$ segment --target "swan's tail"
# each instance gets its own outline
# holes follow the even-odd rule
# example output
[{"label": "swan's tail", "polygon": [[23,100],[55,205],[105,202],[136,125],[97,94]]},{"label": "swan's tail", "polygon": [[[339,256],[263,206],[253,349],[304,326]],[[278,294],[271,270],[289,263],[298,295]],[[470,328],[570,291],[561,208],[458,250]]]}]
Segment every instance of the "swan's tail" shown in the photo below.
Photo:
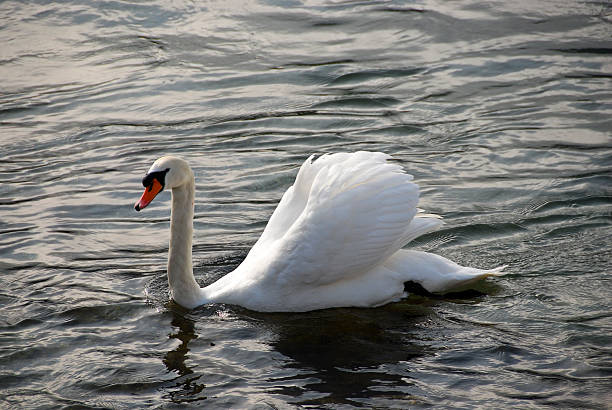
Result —
[{"label": "swan's tail", "polygon": [[446,293],[455,290],[468,287],[474,283],[489,276],[499,276],[504,275],[503,270],[506,266],[502,266],[492,269],[480,269],[461,266],[452,261],[441,256],[425,252],[402,249],[395,253],[384,263],[384,267],[398,273],[404,282],[411,281],[418,283],[427,291],[433,293]]}]

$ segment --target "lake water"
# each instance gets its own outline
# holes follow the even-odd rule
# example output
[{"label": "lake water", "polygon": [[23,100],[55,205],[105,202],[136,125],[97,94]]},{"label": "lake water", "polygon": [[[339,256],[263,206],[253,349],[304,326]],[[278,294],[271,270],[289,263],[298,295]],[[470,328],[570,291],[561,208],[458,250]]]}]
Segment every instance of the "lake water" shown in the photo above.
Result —
[{"label": "lake water", "polygon": [[[0,408],[330,408],[609,408],[612,396],[612,4],[608,1],[287,1],[9,1],[0,2]],[[237,266],[260,234],[281,195],[309,154],[366,149],[391,153],[422,186],[421,207],[445,217],[445,227],[414,242],[411,248],[435,252],[467,265],[485,268],[508,264],[507,276],[483,281],[475,291],[440,297],[417,292],[403,301],[374,309],[335,309],[299,314],[262,314],[233,306],[211,305],[188,311],[168,301],[166,270],[170,194],[163,194],[143,213],[132,209],[142,190],[140,180],[154,159],[170,152],[184,157],[193,165],[197,180],[194,263],[197,280],[206,285]]]}]

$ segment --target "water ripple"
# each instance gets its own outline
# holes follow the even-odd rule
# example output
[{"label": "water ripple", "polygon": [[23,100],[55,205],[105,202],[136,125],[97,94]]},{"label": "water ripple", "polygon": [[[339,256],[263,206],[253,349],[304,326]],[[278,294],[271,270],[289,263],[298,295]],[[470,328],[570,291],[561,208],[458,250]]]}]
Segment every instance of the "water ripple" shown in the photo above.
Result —
[{"label": "water ripple", "polygon": [[[240,5],[153,2],[138,4],[75,1],[60,4],[4,2],[0,6],[2,35],[0,117],[2,163],[0,167],[0,347],[2,391],[0,407],[275,407],[455,407],[561,407],[606,408],[612,376],[610,357],[609,247],[612,95],[610,91],[610,6],[602,3],[483,3],[311,2],[250,2]],[[421,186],[421,207],[444,216],[445,227],[416,240],[412,247],[445,255],[463,264],[485,267],[509,264],[507,276],[480,284],[474,291],[440,296],[407,286],[413,294],[401,302],[375,309],[339,309],[301,314],[262,314],[223,304],[187,311],[169,301],[165,271],[169,222],[168,195],[162,194],[143,215],[133,212],[143,174],[156,156],[174,152],[192,162],[197,182],[194,252],[196,278],[204,286],[236,267],[258,237],[284,190],[291,184],[301,162],[311,154],[361,149],[392,153]]]}]

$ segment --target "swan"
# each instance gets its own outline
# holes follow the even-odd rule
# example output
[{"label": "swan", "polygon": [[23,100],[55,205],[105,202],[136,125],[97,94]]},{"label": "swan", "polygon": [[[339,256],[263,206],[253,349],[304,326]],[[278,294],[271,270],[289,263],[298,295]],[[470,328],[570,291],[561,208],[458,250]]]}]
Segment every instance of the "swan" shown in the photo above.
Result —
[{"label": "swan", "polygon": [[411,281],[418,283],[429,292],[443,293],[489,276],[501,275],[504,266],[486,270],[461,266],[441,256],[421,251],[402,249],[410,240],[441,227],[441,217],[418,210],[419,188],[400,165],[388,161],[391,157],[383,152],[328,153],[317,158],[311,156],[301,165],[293,185],[287,189],[261,235],[240,265],[233,271],[202,289],[194,278],[192,266],[192,248],[195,184],[194,174],[186,161],[174,156],[164,156],[155,161],[141,181],[146,190],[134,207],[137,212],[143,209],[165,188],[172,191],[170,236],[167,272],[171,298],[188,310],[204,304],[219,303],[239,305],[251,310],[273,312],[300,312],[336,307],[377,307],[398,300],[405,296],[404,282]]}]

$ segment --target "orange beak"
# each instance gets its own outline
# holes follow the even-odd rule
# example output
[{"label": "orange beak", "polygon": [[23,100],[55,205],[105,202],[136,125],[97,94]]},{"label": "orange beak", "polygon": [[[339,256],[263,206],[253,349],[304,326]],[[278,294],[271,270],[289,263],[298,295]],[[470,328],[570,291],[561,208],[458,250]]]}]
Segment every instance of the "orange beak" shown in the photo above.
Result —
[{"label": "orange beak", "polygon": [[163,186],[157,179],[153,178],[151,185],[146,188],[139,201],[135,205],[134,207],[137,212],[149,205],[159,192],[163,191]]}]

